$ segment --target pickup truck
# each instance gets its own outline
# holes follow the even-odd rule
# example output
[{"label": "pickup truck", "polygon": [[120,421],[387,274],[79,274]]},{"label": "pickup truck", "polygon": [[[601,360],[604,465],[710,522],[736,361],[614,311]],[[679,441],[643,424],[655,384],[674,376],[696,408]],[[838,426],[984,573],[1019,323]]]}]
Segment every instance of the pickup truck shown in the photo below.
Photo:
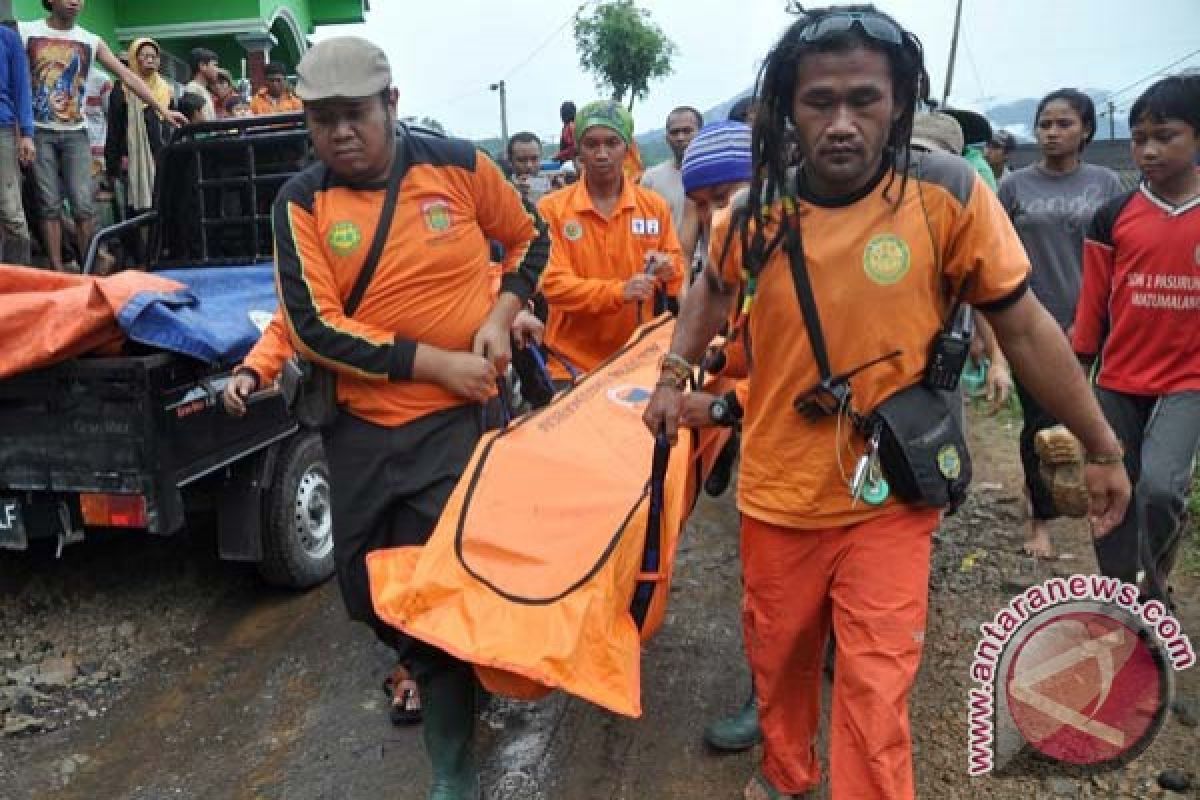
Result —
[{"label": "pickup truck", "polygon": [[[117,357],[79,357],[0,381],[0,548],[25,550],[33,540],[48,539],[59,548],[82,541],[90,530],[116,528],[165,537],[179,532],[195,513],[215,514],[217,547],[221,558],[256,563],[263,578],[272,584],[303,589],[324,582],[333,572],[329,477],[319,434],[299,426],[278,390],[259,392],[241,420],[225,414],[219,399],[233,364],[212,365],[190,357],[130,343]],[[302,115],[203,122],[178,131],[162,155],[155,189],[155,210],[99,232],[83,269],[89,272],[102,242],[115,249],[133,239],[153,271],[269,264],[272,258],[271,203],[283,182],[306,166],[312,156]]]}]

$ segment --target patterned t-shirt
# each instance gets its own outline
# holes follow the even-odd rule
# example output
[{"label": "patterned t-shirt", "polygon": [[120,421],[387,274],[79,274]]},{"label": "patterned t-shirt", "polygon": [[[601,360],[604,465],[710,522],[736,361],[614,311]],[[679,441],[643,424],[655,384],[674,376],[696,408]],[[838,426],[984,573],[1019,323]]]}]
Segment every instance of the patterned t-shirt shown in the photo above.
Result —
[{"label": "patterned t-shirt", "polygon": [[44,19],[33,22],[21,23],[19,27],[29,60],[32,86],[32,101],[34,124],[37,129],[61,131],[85,130],[84,101],[87,82],[100,38],[79,26],[66,30],[51,28]]}]

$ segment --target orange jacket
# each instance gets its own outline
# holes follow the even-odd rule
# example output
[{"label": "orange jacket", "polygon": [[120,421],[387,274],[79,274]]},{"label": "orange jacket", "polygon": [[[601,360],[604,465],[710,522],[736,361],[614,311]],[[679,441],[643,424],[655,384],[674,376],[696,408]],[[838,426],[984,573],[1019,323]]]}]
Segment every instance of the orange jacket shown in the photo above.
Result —
[{"label": "orange jacket", "polygon": [[[624,345],[639,323],[639,305],[624,301],[624,283],[643,271],[647,252],[659,251],[669,256],[675,268],[675,277],[664,287],[668,296],[677,296],[682,285],[683,274],[681,249],[672,224],[670,206],[661,196],[626,179],[613,216],[606,218],[594,208],[585,179],[543,198],[538,208],[550,232],[551,252],[540,285],[549,307],[546,336],[547,345],[581,370],[590,371]],[[552,373],[556,379],[567,378],[564,368],[554,363]],[[652,315],[652,308],[642,308],[643,322]]]},{"label": "orange jacket", "polygon": [[[260,389],[276,381],[285,361],[294,355],[295,350],[291,343],[281,311],[277,309],[270,322],[260,338],[238,367],[234,371],[251,371],[256,377]],[[489,287],[494,299],[499,295],[503,276],[501,264],[491,263],[489,267]]]},{"label": "orange jacket", "polygon": [[438,385],[412,381],[412,363],[419,343],[451,351],[470,351],[474,335],[493,309],[488,240],[498,241],[505,249],[503,289],[526,298],[549,250],[543,226],[492,161],[465,141],[413,135],[405,140],[411,165],[402,185],[391,230],[376,272],[353,318],[343,309],[375,233],[385,186],[347,186],[318,165],[291,179],[277,198],[274,212],[277,270],[281,303],[290,340],[304,356],[338,372],[338,401],[355,415],[380,425],[397,426],[466,401]]}]

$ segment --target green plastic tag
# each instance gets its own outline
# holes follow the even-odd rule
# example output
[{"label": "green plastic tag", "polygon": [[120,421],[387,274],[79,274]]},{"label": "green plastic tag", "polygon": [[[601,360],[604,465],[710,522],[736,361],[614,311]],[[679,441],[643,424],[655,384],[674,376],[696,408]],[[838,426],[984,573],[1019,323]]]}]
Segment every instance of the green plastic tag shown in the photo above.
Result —
[{"label": "green plastic tag", "polygon": [[862,491],[862,498],[864,502],[870,505],[877,506],[881,505],[886,501],[890,494],[890,487],[887,481],[880,477],[878,480],[868,480]]}]

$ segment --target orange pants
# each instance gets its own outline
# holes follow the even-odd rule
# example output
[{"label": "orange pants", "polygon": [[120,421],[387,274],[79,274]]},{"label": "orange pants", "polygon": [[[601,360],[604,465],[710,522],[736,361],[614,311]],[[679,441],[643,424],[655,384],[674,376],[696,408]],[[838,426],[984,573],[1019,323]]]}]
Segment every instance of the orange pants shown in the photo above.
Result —
[{"label": "orange pants", "polygon": [[854,526],[813,531],[784,528],[743,516],[741,547],[744,582],[743,620],[746,646],[753,675],[765,745],[763,775],[782,793],[801,793],[820,783],[819,762],[815,750],[820,712],[823,655],[832,623],[836,641],[830,752],[831,797],[878,800],[915,797],[907,698],[919,665],[926,620],[931,539],[941,517],[938,511],[903,509]]}]

